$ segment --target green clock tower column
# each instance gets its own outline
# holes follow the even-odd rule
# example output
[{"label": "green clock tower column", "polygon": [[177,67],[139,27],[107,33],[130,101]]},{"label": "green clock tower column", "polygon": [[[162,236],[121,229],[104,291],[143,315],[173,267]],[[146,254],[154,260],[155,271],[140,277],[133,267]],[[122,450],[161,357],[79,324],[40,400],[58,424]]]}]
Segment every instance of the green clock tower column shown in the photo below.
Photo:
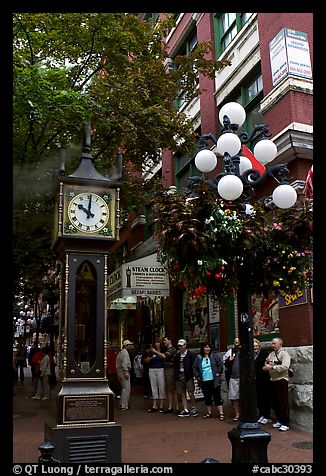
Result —
[{"label": "green clock tower column", "polygon": [[106,358],[107,336],[106,337],[108,253],[113,242],[119,239],[119,228],[120,218],[119,195],[121,180],[121,156],[119,155],[116,170],[110,177],[105,177],[96,170],[92,162],[90,126],[87,122],[84,126],[84,137],[83,150],[79,166],[73,174],[65,176],[63,170],[59,175],[55,194],[53,247],[61,263],[61,324],[60,361],[62,386],[58,395],[56,421],[45,423],[45,439],[52,442],[55,447],[54,457],[63,463],[82,462],[102,462],[117,463],[121,462],[121,426],[114,422],[113,392],[109,388],[106,376]]}]

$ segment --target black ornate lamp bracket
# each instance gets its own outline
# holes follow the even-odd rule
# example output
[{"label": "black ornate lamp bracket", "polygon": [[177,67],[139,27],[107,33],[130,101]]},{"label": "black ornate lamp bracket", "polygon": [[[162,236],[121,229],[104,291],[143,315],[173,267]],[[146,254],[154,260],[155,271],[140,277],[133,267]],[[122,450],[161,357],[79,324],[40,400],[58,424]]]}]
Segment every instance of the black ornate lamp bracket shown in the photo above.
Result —
[{"label": "black ornate lamp bracket", "polygon": [[[280,184],[288,184],[288,177],[289,171],[286,164],[278,164],[267,168],[262,175],[256,168],[247,169],[243,174],[240,174],[240,158],[242,151],[242,147],[238,154],[233,156],[225,152],[222,159],[225,167],[225,172],[218,174],[213,181],[205,179],[208,185],[212,190],[216,191],[220,179],[226,175],[233,174],[238,176],[243,183],[245,192],[249,195],[253,195],[253,188],[265,182],[267,178],[272,176]],[[246,144],[250,143],[251,146],[259,141],[272,136],[268,132],[268,126],[264,124],[255,125],[250,134],[246,132],[241,132],[240,137],[241,144]],[[211,133],[200,136],[198,147],[200,150],[209,149],[208,142],[209,140],[217,146],[217,138]],[[236,132],[240,127],[236,124],[231,124],[230,120],[226,114],[223,118],[223,127],[221,134],[228,132]],[[202,178],[200,177],[189,177],[188,188],[192,191]]]}]

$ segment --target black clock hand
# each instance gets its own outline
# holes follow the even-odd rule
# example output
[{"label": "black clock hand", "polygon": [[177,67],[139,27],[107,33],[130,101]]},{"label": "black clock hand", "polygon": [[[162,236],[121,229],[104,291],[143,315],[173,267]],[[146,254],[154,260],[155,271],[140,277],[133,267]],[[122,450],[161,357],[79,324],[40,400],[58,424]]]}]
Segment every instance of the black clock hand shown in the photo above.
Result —
[{"label": "black clock hand", "polygon": [[[91,210],[91,206],[92,196],[90,193],[89,197],[88,210],[89,214],[92,212],[89,210]],[[88,214],[88,218],[89,216]]]},{"label": "black clock hand", "polygon": [[87,214],[87,218],[94,217],[94,214],[92,213],[88,210],[81,204],[78,204],[78,208],[82,210]]}]

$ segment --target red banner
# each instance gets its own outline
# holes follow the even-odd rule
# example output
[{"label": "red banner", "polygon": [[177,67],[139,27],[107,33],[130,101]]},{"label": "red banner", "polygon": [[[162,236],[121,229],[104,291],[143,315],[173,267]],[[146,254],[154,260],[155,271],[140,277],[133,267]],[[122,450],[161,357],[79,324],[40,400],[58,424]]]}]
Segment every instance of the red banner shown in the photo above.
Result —
[{"label": "red banner", "polygon": [[266,169],[264,165],[259,161],[255,158],[254,154],[244,145],[242,145],[242,154],[248,158],[251,162],[252,164],[252,168],[256,169],[262,174],[264,173]]}]

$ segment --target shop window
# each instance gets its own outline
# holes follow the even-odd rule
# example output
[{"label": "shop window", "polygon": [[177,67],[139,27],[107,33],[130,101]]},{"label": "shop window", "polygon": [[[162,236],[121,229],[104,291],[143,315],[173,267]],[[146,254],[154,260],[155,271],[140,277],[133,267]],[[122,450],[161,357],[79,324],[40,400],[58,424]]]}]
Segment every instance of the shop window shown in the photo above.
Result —
[{"label": "shop window", "polygon": [[274,334],[279,332],[279,298],[274,296],[265,298],[265,297],[257,295],[253,295],[251,298],[252,308],[253,328],[253,332],[254,336],[264,336],[275,333]]},{"label": "shop window", "polygon": [[184,293],[183,308],[183,323],[184,337],[190,347],[199,347],[201,342],[208,341],[209,324],[207,296],[203,296],[199,299],[193,299],[188,293]]}]

